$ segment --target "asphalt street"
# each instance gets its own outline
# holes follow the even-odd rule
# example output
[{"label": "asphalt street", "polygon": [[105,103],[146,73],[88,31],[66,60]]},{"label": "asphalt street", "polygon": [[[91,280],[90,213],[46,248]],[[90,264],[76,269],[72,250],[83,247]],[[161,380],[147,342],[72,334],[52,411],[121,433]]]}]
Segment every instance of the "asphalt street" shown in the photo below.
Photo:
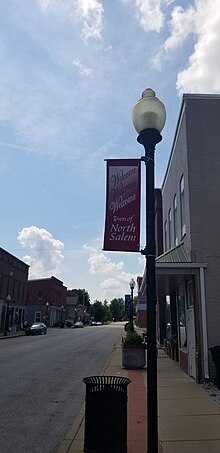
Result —
[{"label": "asphalt street", "polygon": [[109,326],[88,327],[81,329],[57,329],[49,330],[46,336],[28,336],[6,339],[0,342],[0,383],[1,387],[0,396],[0,453],[51,453],[55,451],[81,408],[85,398],[85,385],[81,380],[86,376],[99,374],[106,363],[113,349],[115,343],[122,332],[122,325],[114,323]]}]

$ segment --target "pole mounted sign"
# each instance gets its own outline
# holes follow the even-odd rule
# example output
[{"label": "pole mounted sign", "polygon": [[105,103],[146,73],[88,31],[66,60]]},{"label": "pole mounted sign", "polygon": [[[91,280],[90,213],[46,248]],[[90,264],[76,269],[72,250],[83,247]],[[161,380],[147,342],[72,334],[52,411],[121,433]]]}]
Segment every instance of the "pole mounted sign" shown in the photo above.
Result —
[{"label": "pole mounted sign", "polygon": [[139,252],[140,230],[140,173],[141,163],[140,159],[111,159],[107,161],[106,201],[106,210],[105,229],[103,250],[116,251]]},{"label": "pole mounted sign", "polygon": [[129,295],[125,295],[125,311],[128,318],[130,318],[131,306],[131,300],[130,293]]}]

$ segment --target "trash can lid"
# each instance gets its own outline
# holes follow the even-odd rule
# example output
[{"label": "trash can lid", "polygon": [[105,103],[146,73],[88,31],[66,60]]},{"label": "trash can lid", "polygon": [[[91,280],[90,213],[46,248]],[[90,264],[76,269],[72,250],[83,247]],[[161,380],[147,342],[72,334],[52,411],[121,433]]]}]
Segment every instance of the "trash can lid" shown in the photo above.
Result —
[{"label": "trash can lid", "polygon": [[115,385],[124,386],[128,385],[131,381],[132,380],[128,378],[123,376],[116,376],[101,375],[97,376],[90,376],[83,378],[83,382],[86,384],[105,385],[110,385],[114,386]]}]

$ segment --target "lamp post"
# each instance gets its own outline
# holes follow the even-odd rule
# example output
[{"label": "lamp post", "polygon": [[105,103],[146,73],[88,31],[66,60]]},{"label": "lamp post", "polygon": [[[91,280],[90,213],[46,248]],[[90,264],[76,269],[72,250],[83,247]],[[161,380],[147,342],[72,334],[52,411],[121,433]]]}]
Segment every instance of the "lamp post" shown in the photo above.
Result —
[{"label": "lamp post", "polygon": [[61,309],[61,316],[60,327],[63,328],[64,326],[63,317],[63,313],[64,307],[62,304]]},{"label": "lamp post", "polygon": [[135,282],[133,278],[132,278],[129,284],[131,291],[131,298],[130,315],[130,325],[131,331],[133,334],[134,330],[133,315],[133,293],[135,285]]},{"label": "lamp post", "polygon": [[8,294],[6,301],[7,301],[6,304],[6,314],[5,319],[4,332],[3,336],[7,336],[8,329],[9,317],[9,305],[11,298],[10,294],[9,296]]},{"label": "lamp post", "polygon": [[157,356],[156,333],[156,287],[155,264],[155,212],[154,189],[154,153],[156,144],[162,140],[160,133],[164,126],[166,118],[166,113],[165,108],[161,101],[155,96],[155,92],[149,88],[142,93],[142,97],[136,104],[133,109],[132,116],[134,126],[139,135],[137,141],[145,147],[145,154],[141,159],[146,164],[146,247],[141,252],[146,258],[146,279],[145,292],[147,307],[147,388],[148,389],[147,408],[148,438],[148,453],[154,453],[158,451],[158,431],[157,408]]},{"label": "lamp post", "polygon": [[49,303],[47,300],[46,305],[46,323],[48,327],[48,321],[49,315],[48,317],[49,309]]}]

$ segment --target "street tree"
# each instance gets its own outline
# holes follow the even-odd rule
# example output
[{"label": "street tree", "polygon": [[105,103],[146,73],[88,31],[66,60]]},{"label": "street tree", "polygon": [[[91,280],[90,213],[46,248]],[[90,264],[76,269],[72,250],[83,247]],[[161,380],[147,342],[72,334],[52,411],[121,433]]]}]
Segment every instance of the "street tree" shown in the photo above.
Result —
[{"label": "street tree", "polygon": [[124,302],[123,298],[114,298],[110,303],[110,310],[112,315],[112,319],[113,319],[116,321],[120,321],[124,319],[125,317],[125,313]]},{"label": "street tree", "polygon": [[72,290],[67,290],[67,296],[78,297],[78,299],[77,304],[82,305],[83,305],[88,308],[90,307],[90,297],[88,292],[84,289],[70,289]]},{"label": "street tree", "polygon": [[94,321],[103,322],[105,321],[106,309],[104,305],[103,305],[101,301],[96,300],[93,305],[92,305],[90,310],[91,314],[91,316],[96,320]]}]

